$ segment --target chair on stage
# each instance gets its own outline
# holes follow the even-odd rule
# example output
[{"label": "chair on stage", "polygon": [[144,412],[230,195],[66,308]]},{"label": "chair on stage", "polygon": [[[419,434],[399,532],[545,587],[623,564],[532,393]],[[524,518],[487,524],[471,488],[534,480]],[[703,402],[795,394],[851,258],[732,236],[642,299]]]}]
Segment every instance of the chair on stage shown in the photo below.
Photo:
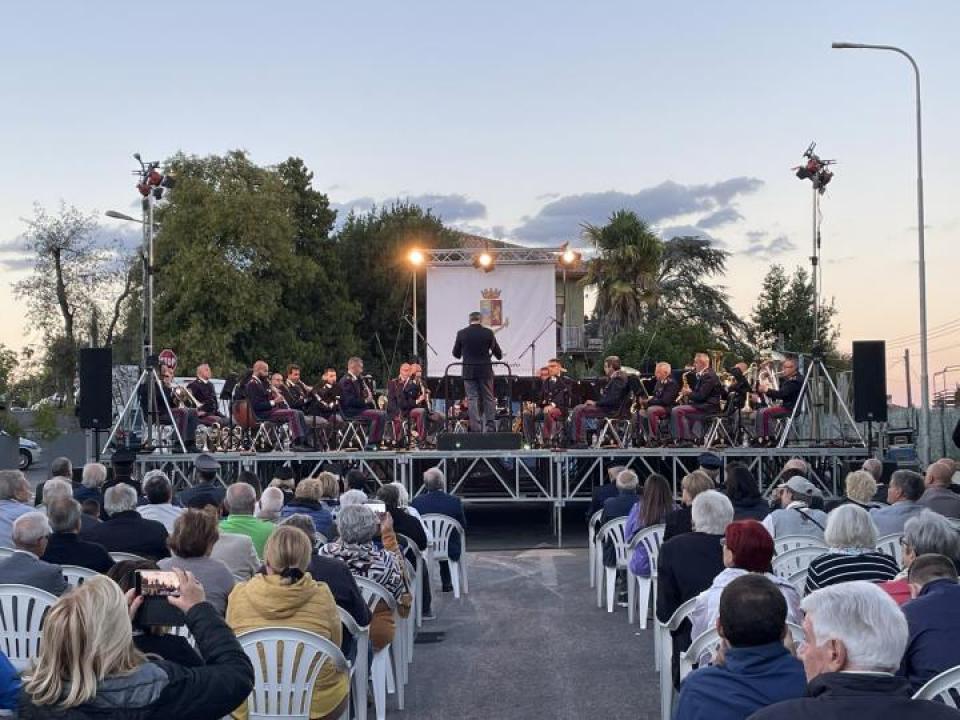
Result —
[{"label": "chair on stage", "polygon": [[362,450],[368,445],[368,438],[363,418],[357,417],[355,418],[345,418],[341,428],[337,451],[341,451],[352,448]]},{"label": "chair on stage", "polygon": [[623,449],[628,446],[634,426],[634,417],[631,411],[633,396],[629,391],[625,396],[616,413],[597,419],[600,424],[600,429],[593,443],[593,447],[598,449],[604,447],[606,443],[614,443],[616,447]]},{"label": "chair on stage", "polygon": [[703,445],[707,449],[719,446],[733,447],[738,444],[741,426],[740,414],[741,410],[740,401],[728,402],[722,412],[705,416],[703,423],[706,430]]},{"label": "chair on stage", "polygon": [[233,406],[233,417],[235,425],[241,428],[245,438],[249,443],[250,449],[256,449],[261,442],[269,445],[271,450],[277,450],[282,448],[282,440],[278,425],[269,421],[262,421],[257,418],[250,405],[249,400],[243,399],[235,402]]}]

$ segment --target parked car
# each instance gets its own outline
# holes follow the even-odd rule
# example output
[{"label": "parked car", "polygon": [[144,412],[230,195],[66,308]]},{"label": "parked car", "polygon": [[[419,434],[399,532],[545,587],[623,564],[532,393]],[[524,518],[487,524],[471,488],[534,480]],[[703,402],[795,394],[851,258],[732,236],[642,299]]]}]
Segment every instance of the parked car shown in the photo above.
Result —
[{"label": "parked car", "polygon": [[[24,472],[33,464],[40,460],[42,453],[42,448],[35,442],[26,438],[19,437],[19,469]],[[9,436],[8,432],[0,430],[0,435]]]}]

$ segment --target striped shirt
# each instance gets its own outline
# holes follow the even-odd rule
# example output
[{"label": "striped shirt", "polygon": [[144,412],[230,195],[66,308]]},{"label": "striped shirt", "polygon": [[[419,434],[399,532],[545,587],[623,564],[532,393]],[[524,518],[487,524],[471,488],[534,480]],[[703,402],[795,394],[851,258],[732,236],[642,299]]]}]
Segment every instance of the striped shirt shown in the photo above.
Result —
[{"label": "striped shirt", "polygon": [[809,566],[805,589],[805,594],[821,588],[840,583],[856,581],[882,582],[893,579],[900,571],[896,561],[893,557],[874,550],[858,552],[832,550],[813,559]]}]

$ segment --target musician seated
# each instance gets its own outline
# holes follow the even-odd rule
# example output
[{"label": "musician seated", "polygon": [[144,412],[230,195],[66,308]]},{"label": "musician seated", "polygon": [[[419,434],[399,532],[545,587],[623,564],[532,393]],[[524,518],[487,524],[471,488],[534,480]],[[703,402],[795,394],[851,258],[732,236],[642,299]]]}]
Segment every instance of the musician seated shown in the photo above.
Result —
[{"label": "musician seated", "polygon": [[305,384],[301,378],[301,367],[296,364],[289,364],[287,370],[286,380],[280,383],[280,390],[288,406],[303,413],[306,426],[314,432],[310,433],[314,447],[318,444],[318,432],[323,430],[327,422],[320,414],[311,412],[312,404],[314,388]]},{"label": "musician seated", "polygon": [[620,358],[616,356],[610,356],[604,359],[604,372],[608,379],[607,384],[600,390],[600,399],[596,401],[588,400],[584,403],[575,407],[572,412],[572,430],[574,446],[583,446],[585,439],[585,421],[590,418],[604,418],[619,413],[629,395],[629,389],[626,375],[622,372]]},{"label": "musician seated", "polygon": [[[253,373],[245,387],[246,397],[257,420],[287,425],[293,441],[292,449],[300,451],[310,449],[306,444],[309,440],[307,436],[306,423],[302,412],[288,407],[279,389],[271,383],[269,367],[265,361],[259,360],[253,364]],[[278,383],[282,385],[282,375]]]},{"label": "musician seated", "polygon": [[327,424],[327,429],[335,428],[343,422],[340,412],[339,397],[339,386],[337,382],[337,372],[335,368],[329,367],[324,370],[320,384],[315,389],[307,409],[307,413],[321,417]]},{"label": "musician seated", "polygon": [[[196,431],[198,420],[196,409],[187,406],[188,400],[183,388],[174,384],[174,369],[164,365],[159,368],[162,392],[162,396],[155,392],[153,409],[151,415],[160,425],[174,425],[183,443],[183,449],[190,453],[197,452],[196,441]],[[148,378],[141,387],[141,407],[148,411],[148,387],[146,383],[153,380]],[[170,443],[175,451],[182,449],[175,440]]]},{"label": "musician seated", "polygon": [[655,377],[656,381],[653,391],[649,397],[637,399],[640,406],[638,413],[640,420],[646,420],[648,432],[647,438],[650,443],[660,442],[660,424],[663,419],[670,417],[671,411],[675,404],[680,390],[679,384],[672,376],[672,369],[669,363],[659,361],[655,368]]},{"label": "musician seated", "polygon": [[718,375],[710,366],[710,357],[705,353],[697,353],[694,359],[694,380],[688,383],[688,387],[681,389],[680,396],[684,403],[673,408],[671,412],[671,429],[674,439],[679,443],[688,442],[692,437],[694,426],[701,424],[705,417],[720,412],[721,396],[722,387]]},{"label": "musician seated", "polygon": [[764,444],[771,444],[777,440],[771,436],[773,422],[776,418],[789,417],[793,412],[800,395],[803,380],[798,371],[797,361],[791,357],[782,362],[782,375],[779,379],[779,390],[765,385],[759,388],[759,395],[768,401],[779,400],[779,405],[768,405],[757,410],[755,414],[755,430],[757,441]]},{"label": "musician seated", "polygon": [[443,422],[443,416],[436,412],[432,411],[430,393],[422,374],[422,366],[415,362],[411,367],[411,373],[410,380],[405,391],[405,406],[411,405],[408,414],[413,430],[415,443],[419,446],[425,444],[428,435],[436,430]]},{"label": "musician seated", "polygon": [[208,364],[204,363],[196,367],[196,377],[186,387],[198,402],[197,413],[198,422],[208,426],[218,424],[223,425],[229,423],[228,419],[220,412],[219,402],[217,394],[213,384],[210,380],[212,373]]},{"label": "musician seated", "polygon": [[394,444],[399,445],[403,444],[403,422],[408,419],[409,413],[413,406],[412,399],[408,398],[406,391],[412,375],[412,365],[408,363],[402,363],[399,368],[397,377],[387,381],[387,398],[386,413],[393,429]]},{"label": "musician seated", "polygon": [[369,423],[368,440],[370,444],[379,445],[382,441],[386,418],[386,413],[376,408],[373,390],[363,376],[364,362],[358,357],[352,357],[348,360],[347,372],[339,381],[341,413],[348,420],[360,420]]},{"label": "musician seated", "polygon": [[557,426],[564,418],[569,408],[571,400],[571,383],[561,374],[565,371],[557,358],[551,358],[545,368],[541,368],[540,374],[541,382],[535,406],[523,410],[523,427],[525,437],[529,443],[534,444],[536,423],[543,421],[543,440],[546,445],[556,438]]}]

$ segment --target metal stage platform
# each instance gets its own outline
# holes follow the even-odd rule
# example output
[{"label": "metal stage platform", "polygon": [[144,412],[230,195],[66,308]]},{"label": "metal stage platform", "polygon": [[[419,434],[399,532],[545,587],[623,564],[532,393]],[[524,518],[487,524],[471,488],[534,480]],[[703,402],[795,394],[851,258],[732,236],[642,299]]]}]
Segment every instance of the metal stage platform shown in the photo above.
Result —
[{"label": "metal stage platform", "polygon": [[[265,487],[279,467],[289,466],[297,478],[328,469],[340,474],[359,466],[380,483],[400,481],[414,498],[422,490],[422,473],[435,465],[444,472],[449,491],[462,498],[465,504],[496,503],[539,503],[552,505],[554,509],[554,529],[559,541],[562,537],[562,510],[567,504],[589,502],[594,487],[605,482],[606,469],[619,464],[632,468],[642,477],[654,472],[662,473],[670,480],[676,494],[683,476],[697,467],[702,448],[613,449],[491,451],[437,451],[313,452],[219,453],[215,455],[221,464],[221,480],[225,485],[233,482],[241,470],[255,472]],[[804,459],[812,468],[811,479],[825,491],[836,494],[850,462],[861,462],[869,456],[864,447],[738,448],[711,450],[726,462],[741,462],[747,465],[757,478],[761,491],[767,491],[786,460],[796,457]],[[164,469],[178,488],[191,485],[194,455],[152,453],[137,456],[140,475],[151,469]]]}]

